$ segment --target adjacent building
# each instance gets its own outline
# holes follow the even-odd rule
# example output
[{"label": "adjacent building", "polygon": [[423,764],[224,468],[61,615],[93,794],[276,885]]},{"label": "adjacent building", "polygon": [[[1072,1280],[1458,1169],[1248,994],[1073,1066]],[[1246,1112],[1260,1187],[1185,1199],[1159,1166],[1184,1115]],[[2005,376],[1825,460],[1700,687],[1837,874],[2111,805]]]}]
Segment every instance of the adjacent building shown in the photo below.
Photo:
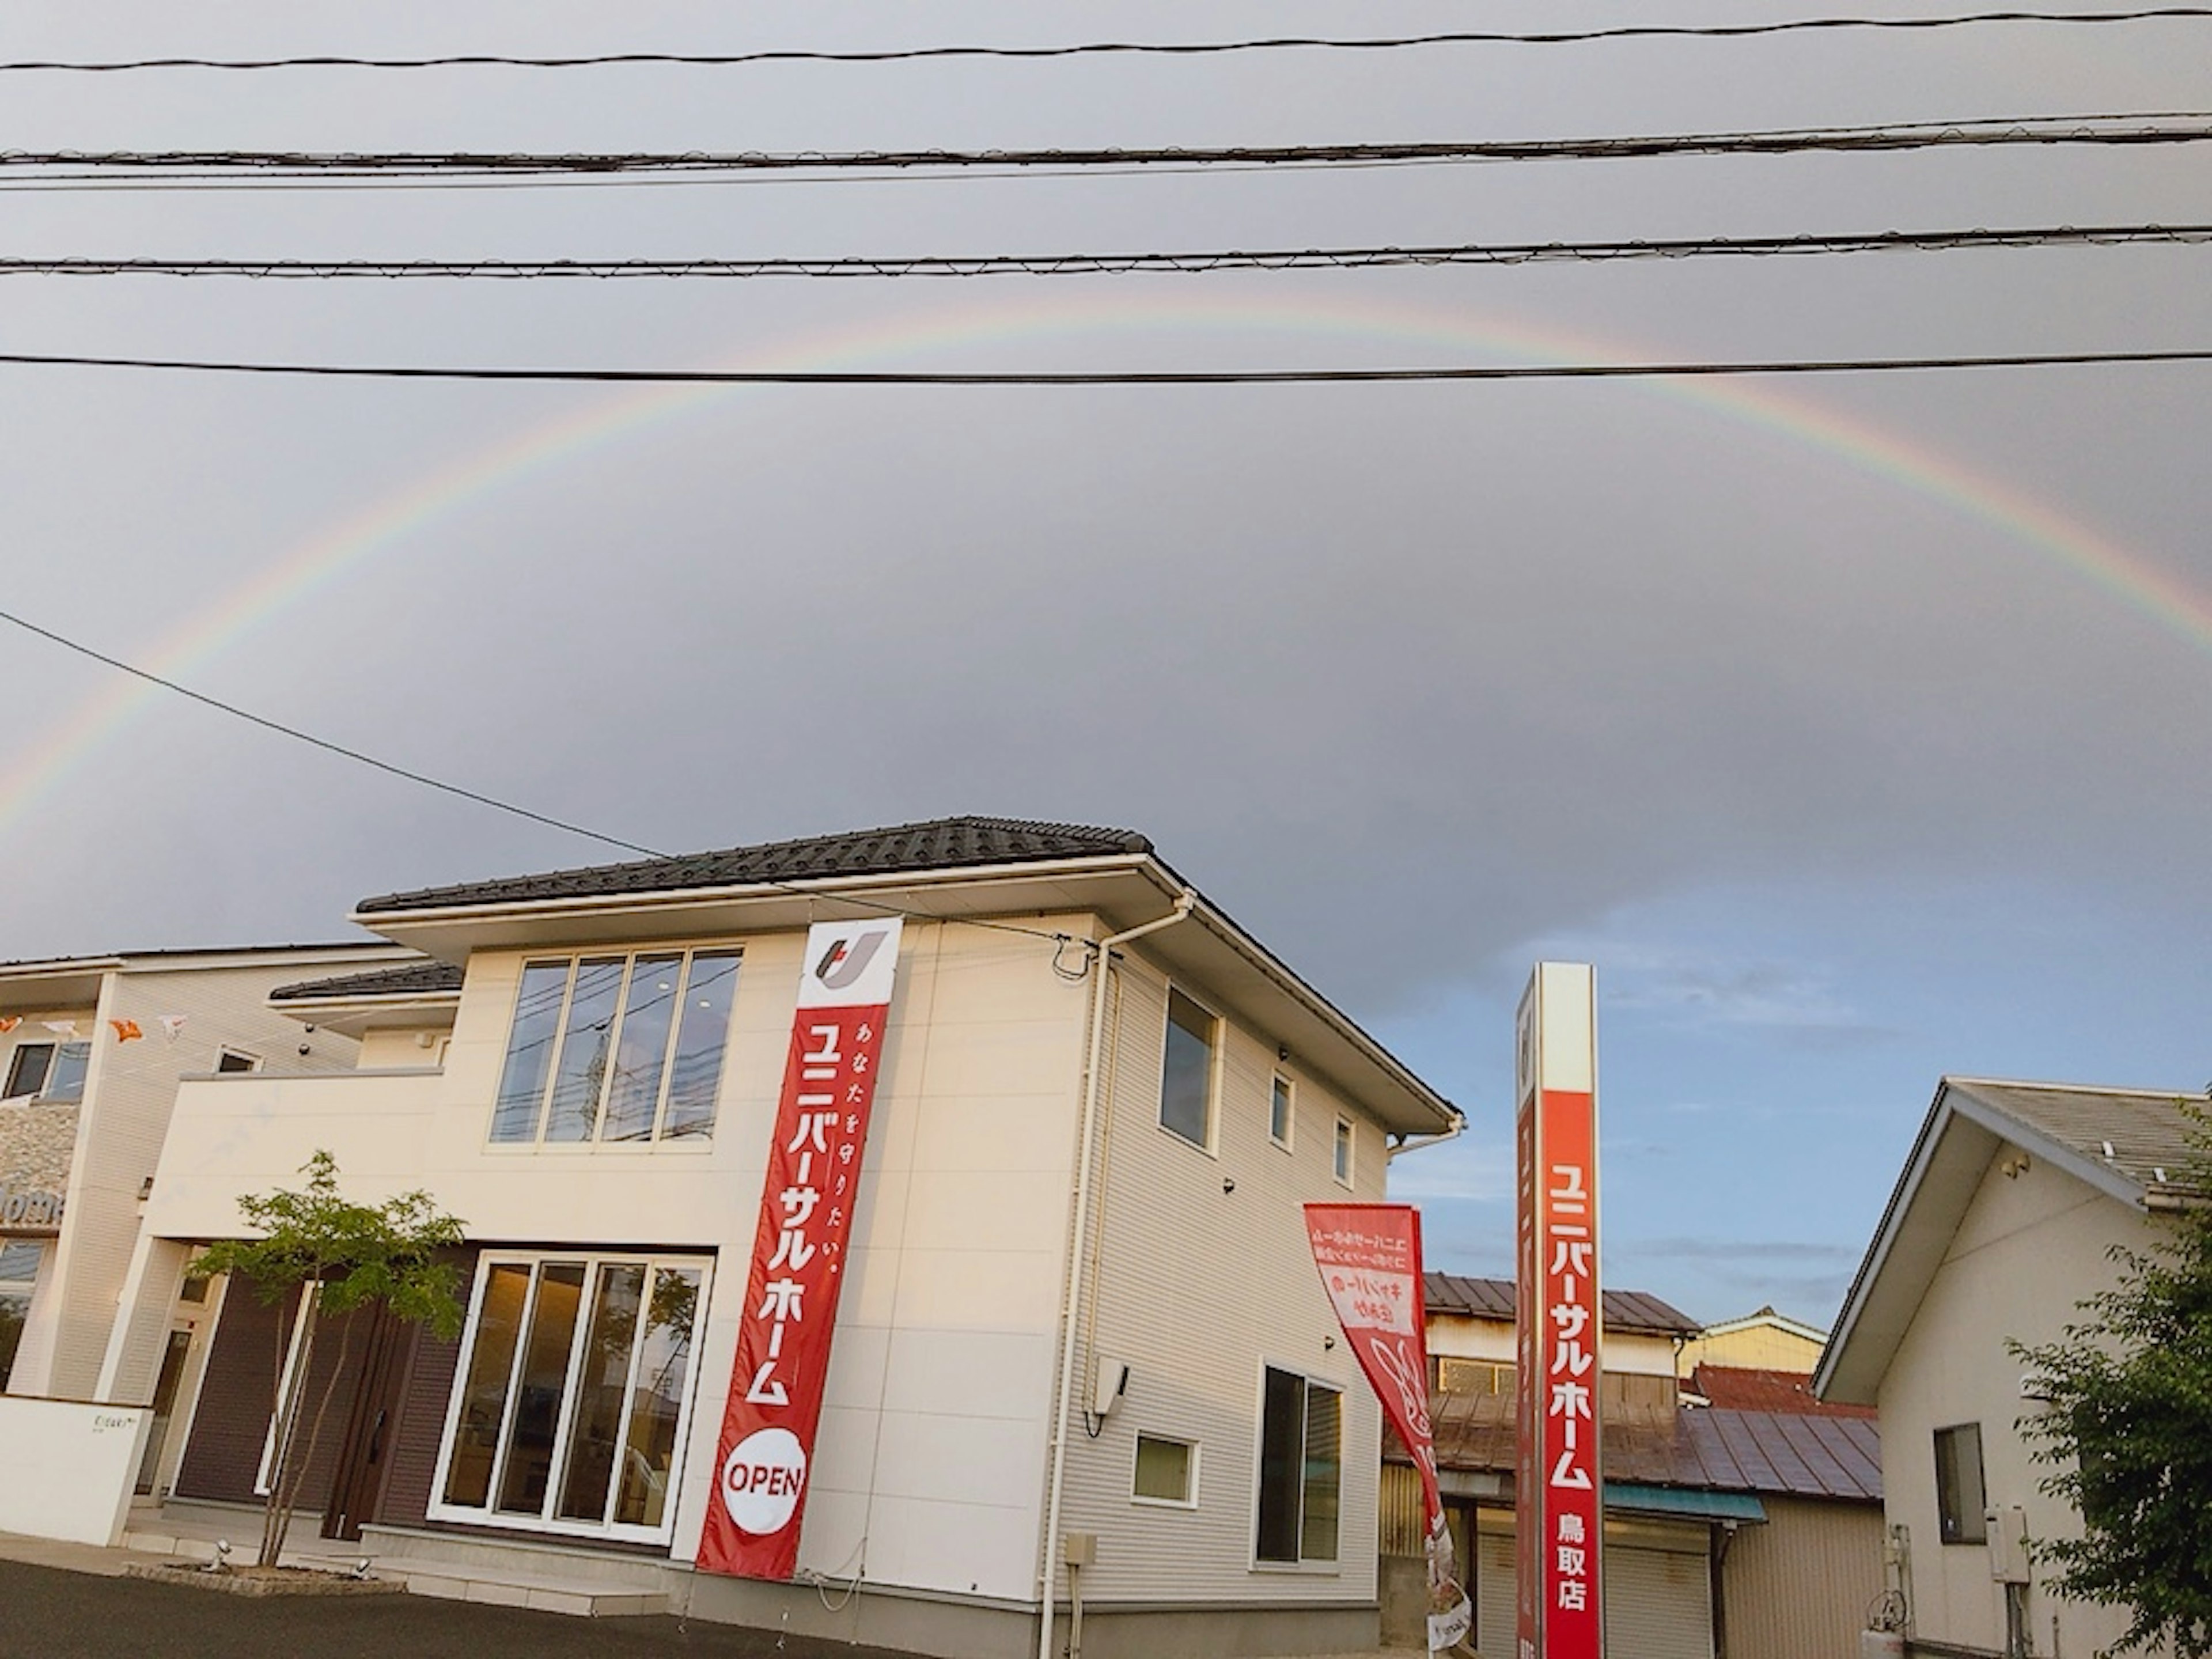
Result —
[{"label": "adjacent building", "polygon": [[2017,1424],[2040,1408],[2035,1382],[2009,1349],[2059,1340],[2086,1299],[2115,1285],[2114,1249],[2152,1249],[2158,1214],[2201,1198],[2190,1184],[2189,1102],[2170,1092],[1949,1078],[1942,1079],[1856,1278],[1816,1377],[1825,1399],[1879,1406],[1890,1548],[1912,1650],[1948,1656],[2089,1655],[2112,1645],[2130,1622],[2124,1611],[2058,1600],[2046,1590],[2031,1540],[2079,1534],[2079,1516],[2039,1489],[2046,1470],[2031,1462]]},{"label": "adjacent building", "polygon": [[[1649,1659],[1852,1659],[1865,1606],[1881,1591],[1879,1436],[1869,1414],[1826,1410],[1800,1394],[1795,1408],[1771,1401],[1750,1407],[1708,1406],[1681,1390],[1678,1358],[1701,1337],[1696,1322],[1649,1293],[1609,1291],[1604,1293],[1598,1401],[1603,1429],[1604,1589],[1609,1650]],[[1474,1597],[1476,1648],[1484,1654],[1511,1654],[1515,1639],[1515,1285],[1513,1281],[1429,1273],[1426,1283],[1433,1388],[1431,1406],[1439,1468],[1466,1583]],[[1393,1438],[1383,1482],[1386,1613],[1391,1633],[1410,1642],[1419,1627],[1419,1491],[1409,1461]]]},{"label": "adjacent building", "polygon": [[[238,1231],[237,1195],[289,1184],[311,1152],[330,1151],[356,1194],[422,1188],[466,1223],[467,1325],[456,1342],[362,1315],[330,1376],[331,1413],[301,1509],[425,1590],[577,1597],[964,1656],[1056,1651],[1051,1611],[1079,1601],[1092,1655],[1345,1650],[1375,1640],[1380,1419],[1312,1267],[1300,1206],[1310,1200],[1382,1199],[1391,1152],[1459,1127],[1454,1109],[1127,831],[963,817],[883,830],[392,894],[362,901],[353,918],[410,956],[375,970],[295,975],[268,998],[270,1016],[349,1048],[344,1073],[196,1076],[179,1088],[108,1343],[103,1398],[149,1398],[198,1247]],[[896,983],[857,1187],[795,1582],[780,1584],[693,1571],[709,1504],[720,1502],[715,1430],[730,1393],[778,1100],[811,922],[899,915]],[[266,1485],[268,1405],[294,1304],[269,1306],[235,1284],[205,1293],[220,1313],[203,1373],[155,1451],[176,1506],[248,1504]]]}]

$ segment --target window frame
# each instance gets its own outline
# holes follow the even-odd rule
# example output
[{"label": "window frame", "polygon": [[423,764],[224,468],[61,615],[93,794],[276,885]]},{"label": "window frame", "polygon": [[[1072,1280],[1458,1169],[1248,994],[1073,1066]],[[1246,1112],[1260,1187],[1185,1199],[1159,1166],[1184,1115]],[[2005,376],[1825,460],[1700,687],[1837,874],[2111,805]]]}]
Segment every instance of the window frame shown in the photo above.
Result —
[{"label": "window frame", "polygon": [[[1133,1437],[1131,1472],[1130,1502],[1138,1506],[1194,1511],[1200,1507],[1201,1445],[1196,1439],[1174,1434],[1158,1433],[1139,1430]],[[1185,1465],[1184,1496],[1178,1499],[1144,1494],[1137,1490],[1137,1474],[1142,1461],[1142,1446],[1147,1441],[1159,1444],[1182,1447],[1188,1455]]]},{"label": "window frame", "polygon": [[[1294,1151],[1297,1110],[1297,1086],[1295,1079],[1279,1069],[1273,1073],[1269,1092],[1268,1133],[1270,1144],[1287,1153]],[[1281,1134],[1276,1133],[1275,1109],[1279,1099],[1282,1107]]]},{"label": "window frame", "polygon": [[[258,1073],[263,1069],[264,1060],[261,1055],[233,1045],[222,1045],[218,1050],[213,1071],[217,1075],[235,1075]],[[225,1061],[236,1061],[241,1063],[227,1065]]]},{"label": "window frame", "polygon": [[[1936,1427],[1932,1432],[1939,1540],[1944,1545],[1976,1546],[1987,1544],[1987,1498],[1986,1470],[1982,1454],[1981,1425],[1978,1420]],[[1973,1484],[1978,1490],[1978,1502],[1970,1505],[1961,1504],[1966,1494],[1959,1489],[1960,1469],[1957,1449],[1971,1441],[1973,1455]]]},{"label": "window frame", "polygon": [[1354,1188],[1357,1168],[1357,1127],[1352,1119],[1340,1113],[1335,1115],[1331,1152],[1332,1177],[1337,1184],[1349,1191]]},{"label": "window frame", "polygon": [[[88,1039],[53,1038],[17,1042],[11,1050],[4,1084],[0,1084],[0,1099],[12,1103],[33,1101],[57,1103],[82,1103],[88,1078],[92,1044]],[[75,1093],[64,1095],[52,1092],[61,1060],[65,1051],[73,1048],[80,1051],[83,1064]],[[46,1058],[38,1087],[25,1093],[9,1092],[20,1075],[23,1060],[28,1054],[43,1051]]]},{"label": "window frame", "polygon": [[[611,1151],[659,1153],[673,1150],[708,1153],[713,1147],[745,951],[736,939],[662,942],[525,955],[520,962],[509,1007],[499,1075],[488,1109],[482,1146],[497,1155],[602,1155]],[[579,969],[584,963],[621,959],[622,973],[606,1036],[610,1057],[619,1050],[634,973],[640,959],[672,955],[678,957],[676,1004],[662,1042],[659,1079],[649,1134],[635,1138],[603,1139],[618,1068],[610,1062],[596,1087],[589,1135],[575,1140],[549,1140],[552,1097],[559,1086]],[[738,979],[731,987],[713,1096],[715,1111],[706,1127],[675,1135],[666,1133],[686,1003],[693,988],[691,975],[700,957],[727,957]],[[524,980],[532,969],[565,965],[565,973],[529,1136],[503,1139],[496,1134]]]},{"label": "window frame", "polygon": [[[1226,1022],[1223,1015],[1172,981],[1168,983],[1163,1006],[1163,1031],[1160,1053],[1160,1085],[1155,1120],[1158,1128],[1180,1142],[1211,1157],[1217,1156],[1223,1054],[1225,1045]],[[1167,1121],[1167,1054],[1176,1030],[1181,1028],[1174,1017],[1174,1003],[1178,996],[1209,1020],[1202,1138],[1194,1139]]]},{"label": "window frame", "polygon": [[[479,1252],[468,1310],[448,1393],[425,1514],[427,1520],[583,1539],[659,1545],[672,1545],[699,1391],[702,1351],[715,1263],[713,1255],[595,1249],[489,1250]],[[657,1526],[574,1520],[557,1515],[563,1472],[575,1430],[578,1381],[592,1322],[591,1310],[602,1265],[642,1265],[647,1274],[642,1308],[650,1304],[653,1273],[662,1270],[696,1270],[699,1275],[687,1372],[672,1440],[668,1489],[662,1520]],[[536,1516],[497,1508],[514,1422],[515,1387],[527,1352],[544,1267],[557,1264],[582,1266],[584,1292],[569,1340],[545,1497]],[[494,1266],[521,1265],[531,1270],[500,1417],[496,1449],[487,1480],[485,1507],[471,1508],[449,1504],[445,1494],[484,1299]],[[634,1338],[617,1443],[626,1443],[635,1407],[640,1346]]]},{"label": "window frame", "polygon": [[[1336,1380],[1263,1358],[1261,1364],[1255,1426],[1249,1570],[1255,1572],[1340,1576],[1344,1553],[1343,1514],[1346,1467],[1345,1453],[1348,1390]],[[1337,1516],[1333,1555],[1326,1558],[1305,1556],[1306,1509],[1310,1476],[1302,1451],[1297,1489],[1297,1510],[1292,1529],[1297,1540],[1298,1556],[1292,1559],[1261,1556],[1261,1504],[1265,1497],[1268,1374],[1272,1372],[1297,1380],[1301,1386],[1297,1441],[1304,1448],[1311,1426],[1310,1400],[1316,1388],[1334,1397],[1337,1408],[1337,1441],[1334,1468],[1337,1497]]]}]

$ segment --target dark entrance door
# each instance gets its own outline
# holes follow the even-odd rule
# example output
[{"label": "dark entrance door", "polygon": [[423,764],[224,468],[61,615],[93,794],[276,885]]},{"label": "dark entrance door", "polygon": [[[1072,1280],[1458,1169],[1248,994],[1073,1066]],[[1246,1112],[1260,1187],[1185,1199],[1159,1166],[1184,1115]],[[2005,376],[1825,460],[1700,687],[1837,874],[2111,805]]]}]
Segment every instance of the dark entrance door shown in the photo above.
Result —
[{"label": "dark entrance door", "polygon": [[347,1541],[360,1539],[362,1522],[375,1519],[397,1435],[398,1414],[414,1347],[415,1328],[398,1320],[380,1303],[362,1315],[369,1323],[367,1342],[353,1391],[353,1402],[334,1471],[331,1497],[323,1518],[321,1536]]}]

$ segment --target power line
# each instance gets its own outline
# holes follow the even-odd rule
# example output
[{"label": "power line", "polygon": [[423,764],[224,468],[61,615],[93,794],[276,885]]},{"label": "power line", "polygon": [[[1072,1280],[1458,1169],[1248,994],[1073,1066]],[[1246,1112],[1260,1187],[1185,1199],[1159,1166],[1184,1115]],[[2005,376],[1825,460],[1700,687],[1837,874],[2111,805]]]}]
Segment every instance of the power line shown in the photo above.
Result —
[{"label": "power line", "polygon": [[2212,140],[2212,112],[2171,112],[1962,119],[1803,129],[1522,140],[1376,142],[1332,144],[772,152],[586,152],[0,151],[0,170],[77,169],[63,176],[73,183],[112,173],[168,179],[230,175],[478,176],[860,170],[890,173],[939,169],[1114,168],[1360,165],[1419,162],[1607,160],[1681,155],[1785,155],[1819,151],[1881,152],[1963,146],[2072,145],[2164,146]]},{"label": "power line", "polygon": [[2154,244],[2194,245],[2212,241],[2212,225],[2138,225],[1817,234],[1767,237],[1290,249],[940,256],[873,256],[522,260],[500,258],[276,260],[0,257],[0,276],[142,276],[269,280],[552,280],[982,277],[1012,275],[1042,276],[1490,265],[1735,257],[1763,258],[1902,252],[1936,252],[2009,248]]},{"label": "power line", "polygon": [[[650,859],[665,860],[678,856],[508,802],[490,795],[405,768],[219,699],[103,652],[15,613],[0,609],[0,620],[70,652],[257,726],[398,778],[507,814]],[[824,895],[797,884],[755,877],[745,883],[811,899],[826,897],[882,914],[1024,935],[1064,945],[1077,942],[1072,934],[975,918],[951,917],[886,904],[872,898],[852,895]]]},{"label": "power line", "polygon": [[337,364],[0,353],[0,366],[101,368],[264,376],[544,383],[931,387],[1378,384],[1580,379],[1649,379],[1889,373],[2212,362],[2212,348],[1969,356],[1650,363],[1588,363],[1206,371],[951,371],[684,370]]},{"label": "power line", "polygon": [[670,856],[649,848],[500,799],[494,797],[407,769],[239,707],[101,652],[9,611],[0,610],[0,619],[70,651],[253,725],[416,784],[600,843],[656,859]]},{"label": "power line", "polygon": [[774,49],[729,53],[623,52],[564,57],[469,53],[398,59],[333,54],[240,59],[178,57],[109,61],[24,60],[0,63],[0,72],[114,73],[155,70],[271,70],[313,68],[405,70],[487,67],[562,70],[617,66],[727,67],[778,63],[873,64],[969,58],[1039,60],[1104,55],[1191,57],[1278,51],[1387,51],[1462,45],[1564,45],[1608,40],[1656,39],[1737,39],[1803,33],[1855,30],[1924,32],[1999,24],[2094,26],[2212,18],[2212,7],[2176,6],[2101,12],[2045,12],[2004,10],[1923,17],[1826,16],[1733,25],[1631,25],[1583,30],[1541,32],[1455,31],[1389,37],[1341,38],[1290,36],[1202,42],[1099,41],[1035,46],[963,45],[848,51]]}]

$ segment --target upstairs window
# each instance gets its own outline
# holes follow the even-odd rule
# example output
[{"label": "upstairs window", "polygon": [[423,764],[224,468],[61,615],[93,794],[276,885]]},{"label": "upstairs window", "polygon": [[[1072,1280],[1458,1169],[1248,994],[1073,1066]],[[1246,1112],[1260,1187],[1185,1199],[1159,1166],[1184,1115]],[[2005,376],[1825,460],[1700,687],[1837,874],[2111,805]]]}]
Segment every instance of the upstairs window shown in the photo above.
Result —
[{"label": "upstairs window", "polygon": [[49,1101],[69,1102],[82,1100],[91,1046],[88,1042],[21,1043],[15,1049],[9,1063],[5,1087],[0,1099],[34,1098]]},{"label": "upstairs window", "polygon": [[1348,1188],[1353,1184],[1355,1142],[1352,1125],[1346,1119],[1340,1117],[1335,1120],[1333,1154],[1333,1176],[1338,1183]]},{"label": "upstairs window", "polygon": [[1201,1149],[1211,1146],[1212,1097],[1219,1019],[1182,993],[1170,988],[1159,1119],[1161,1126]]},{"label": "upstairs window", "polygon": [[523,972],[490,1132],[495,1143],[649,1142],[710,1135],[741,954],[735,950],[654,951],[527,963]]},{"label": "upstairs window", "polygon": [[1979,1544],[1987,1541],[1985,1502],[1979,1424],[1969,1423],[1936,1430],[1934,1437],[1940,1540],[1944,1544]]},{"label": "upstairs window", "polygon": [[1279,1073],[1273,1078],[1270,1103],[1269,1133],[1273,1143],[1285,1149],[1291,1147],[1294,1111],[1293,1087],[1290,1081]]}]

